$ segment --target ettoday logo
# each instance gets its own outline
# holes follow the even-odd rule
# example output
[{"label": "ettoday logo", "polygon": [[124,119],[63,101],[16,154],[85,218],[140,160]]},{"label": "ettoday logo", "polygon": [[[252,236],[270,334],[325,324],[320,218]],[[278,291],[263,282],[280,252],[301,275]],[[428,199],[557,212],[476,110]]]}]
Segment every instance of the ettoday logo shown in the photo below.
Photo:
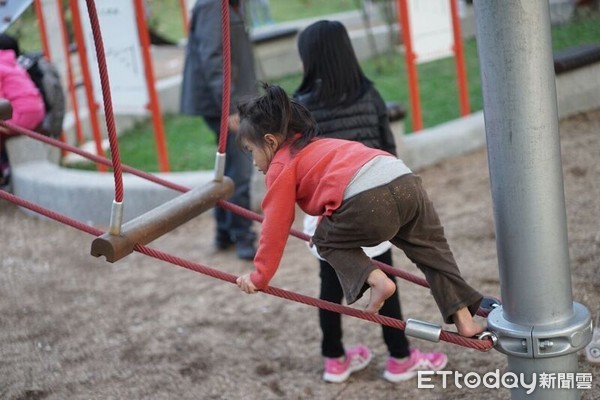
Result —
[{"label": "ettoday logo", "polygon": [[496,389],[505,388],[509,389],[524,388],[527,394],[531,394],[536,388],[553,389],[591,389],[592,385],[592,373],[533,373],[529,376],[523,373],[518,374],[511,372],[500,373],[499,369],[483,374],[472,372],[463,373],[456,371],[418,371],[418,376],[417,387],[420,389],[432,389],[437,386],[433,381],[433,376],[442,376],[442,388],[446,389],[450,383],[460,389],[466,388],[473,389],[483,386],[490,389]]}]

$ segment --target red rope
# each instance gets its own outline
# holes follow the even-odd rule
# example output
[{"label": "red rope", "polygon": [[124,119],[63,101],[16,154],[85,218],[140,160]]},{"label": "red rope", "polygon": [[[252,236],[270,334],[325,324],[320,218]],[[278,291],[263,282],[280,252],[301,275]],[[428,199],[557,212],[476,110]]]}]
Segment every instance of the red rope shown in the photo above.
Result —
[{"label": "red rope", "polygon": [[[90,15],[98,57],[107,121],[113,163],[113,168],[115,172],[115,200],[121,203],[123,196],[122,169],[124,169],[121,165],[112,109],[110,90],[102,40],[95,8],[92,0],[86,0],[88,4],[88,11]],[[228,132],[228,113],[230,105],[230,41],[229,18],[229,0],[221,0],[221,10],[223,73],[222,87],[223,91],[222,100],[222,110],[218,150],[220,154],[225,154]],[[392,267],[378,261],[373,261],[385,272],[399,277],[424,287],[429,287],[426,280],[404,271]],[[257,214],[231,203],[224,201],[219,201],[219,206],[249,219],[262,222],[263,218]],[[289,233],[306,241],[310,239],[308,235],[293,229]],[[129,168],[127,172],[134,172]],[[184,188],[183,192],[190,188]]]},{"label": "red rope", "polygon": [[115,185],[115,201],[120,203],[123,201],[124,191],[122,177],[122,170],[112,104],[109,80],[102,38],[94,0],[86,0],[95,45],[101,83],[106,122],[110,146]]},{"label": "red rope", "polygon": [[[109,166],[111,165],[111,161],[103,157],[98,156],[82,150],[76,147],[60,141],[40,134],[5,121],[0,120],[0,125],[20,134],[24,135],[56,147],[69,151],[87,158],[98,163]],[[124,171],[143,178],[166,187],[183,193],[189,191],[190,188],[168,181],[151,174],[123,164]],[[379,267],[385,272],[389,274],[419,285],[428,288],[429,286],[426,280],[408,272],[374,260]],[[239,206],[229,202],[221,200],[216,205],[247,218],[261,223],[265,217]],[[292,228],[289,234],[305,241],[311,239],[307,234]],[[476,314],[485,317],[489,314],[489,311],[480,308]]]},{"label": "red rope", "polygon": [[[111,99],[110,87],[103,45],[94,0],[86,0],[95,43],[101,81],[108,133],[112,156],[112,161],[87,153],[69,145],[1,121],[0,126],[5,126],[17,132],[86,157],[105,165],[112,165],[114,171],[115,187],[115,201],[123,202],[122,168],[119,152]],[[269,286],[262,292],[286,299],[367,320],[399,329],[404,331],[406,325],[404,321],[366,312],[353,308]],[[228,113],[230,102],[230,54],[229,9],[228,0],[222,0],[221,5],[222,16],[223,82],[222,110],[218,150],[221,154],[225,153],[228,130]],[[135,250],[149,256],[235,284],[237,277],[142,245],[136,243]],[[96,236],[103,235],[102,231],[58,213],[39,206],[4,191],[0,190],[0,197],[55,220]],[[492,349],[492,342],[462,337],[455,333],[443,331],[439,339],[452,343],[485,351]],[[375,261],[381,268],[389,273],[414,282],[428,288],[426,281],[409,273],[400,271],[380,262]],[[228,202],[220,201],[219,205],[250,219],[262,221],[262,216]],[[129,172],[183,192],[190,189],[175,185],[149,174],[127,167]],[[290,233],[304,240],[309,240],[308,235],[292,229]]]},{"label": "red rope", "polygon": [[59,222],[69,225],[92,235],[97,236],[101,235],[105,232],[99,229],[70,218],[61,214],[45,208],[21,198],[3,190],[0,190],[0,198],[11,202],[19,206],[23,207]]},{"label": "red rope", "polygon": [[222,37],[222,62],[223,66],[222,79],[222,102],[219,140],[218,147],[218,152],[225,155],[228,132],[228,126],[230,102],[230,38],[229,15],[229,0],[221,0],[221,15]]},{"label": "red rope", "polygon": [[[404,331],[406,323],[400,320],[375,314],[367,313],[361,310],[322,300],[274,287],[267,287],[263,292],[270,295],[339,313],[366,320],[379,324],[389,326]],[[193,262],[137,243],[133,249],[143,254],[218,279],[235,284],[237,276],[214,269],[202,264]],[[4,191],[0,189],[0,198],[7,200],[37,213],[95,236],[101,236],[104,232],[67,216],[47,209]],[[489,351],[493,346],[491,341],[463,337],[454,332],[442,331],[439,339],[450,343],[483,351]]]}]

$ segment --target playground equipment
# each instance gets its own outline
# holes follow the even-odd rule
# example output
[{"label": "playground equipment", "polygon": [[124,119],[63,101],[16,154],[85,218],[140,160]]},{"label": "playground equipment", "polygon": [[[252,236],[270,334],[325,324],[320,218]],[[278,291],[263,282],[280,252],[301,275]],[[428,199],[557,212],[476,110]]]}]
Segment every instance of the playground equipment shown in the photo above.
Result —
[{"label": "playground equipment", "polygon": [[[474,0],[478,45],[481,67],[488,154],[503,304],[488,315],[488,326],[498,337],[497,349],[507,355],[509,370],[518,373],[573,373],[577,371],[577,352],[590,342],[592,333],[591,315],[586,308],[572,299],[563,184],[560,153],[556,93],[552,57],[549,5],[541,1],[526,2],[511,0],[501,2]],[[528,396],[521,387],[512,391],[512,399],[579,399],[578,391],[571,389],[537,390]]]},{"label": "playground equipment", "polygon": [[[105,255],[116,260],[134,250],[156,257],[160,253],[147,248],[143,245],[183,222],[190,216],[198,213],[212,203],[254,219],[261,220],[261,216],[253,215],[248,211],[218,199],[230,190],[227,180],[223,175],[224,151],[227,135],[221,135],[219,143],[215,169],[215,182],[226,182],[222,188],[216,185],[194,194],[182,196],[171,203],[152,211],[138,220],[121,227],[120,223],[124,201],[122,171],[135,172],[142,177],[143,173],[121,165],[113,122],[111,118],[107,118],[109,138],[114,149],[112,162],[101,157],[87,154],[91,158],[104,165],[111,164],[114,170],[115,180],[115,199],[113,203],[109,235],[103,235],[99,230],[84,226],[80,223],[62,215],[42,208],[10,194],[0,193],[1,197],[42,214],[101,237],[96,240],[92,250],[95,255]],[[405,327],[404,321],[399,321],[343,306],[327,304],[305,296],[293,294],[271,287],[263,292],[344,313],[401,329]],[[93,0],[87,0],[89,16],[93,31],[100,73],[102,77],[103,93],[106,103],[110,103],[110,92],[107,88],[108,79],[100,33]],[[481,340],[461,337],[455,333],[440,331],[437,336],[437,340],[444,340],[484,351],[490,349],[492,342],[488,340]],[[16,132],[56,146],[83,155],[85,152],[61,142],[1,121],[1,125]],[[229,76],[229,50],[228,29],[224,27],[224,65],[225,77]],[[196,270],[198,267],[190,267],[191,263],[162,253],[159,258]],[[229,79],[223,79],[223,108],[229,109]],[[206,274],[230,281],[235,283],[235,277],[206,270]],[[227,22],[228,2],[223,0],[222,5],[223,20]],[[221,130],[227,129],[227,116],[223,115],[221,123]],[[410,274],[397,271],[387,266],[396,275],[402,277]],[[416,277],[411,277],[416,282],[423,280]],[[482,315],[487,315],[487,310],[481,310]],[[420,282],[424,287],[428,284]],[[304,234],[303,239],[308,239]]]},{"label": "playground equipment", "polygon": [[[324,301],[300,294],[273,287],[268,287],[263,292],[270,295],[325,309],[399,329],[405,329],[406,323],[395,319],[365,312],[358,309]],[[151,257],[198,272],[211,277],[229,282],[235,283],[237,277],[227,273],[147,247],[140,243],[134,244],[134,250]],[[106,232],[82,222],[45,208],[4,191],[0,191],[0,198],[7,200],[34,212],[98,237],[104,236]],[[80,155],[107,166],[112,165],[111,160],[89,153],[55,139],[0,121],[0,125],[10,129],[19,134],[27,136],[62,149],[75,152]],[[488,351],[493,347],[494,341],[492,336],[488,335],[481,339],[460,337],[457,333],[440,330],[434,340],[440,340],[481,351]],[[178,185],[142,171],[123,165],[123,171],[142,177],[148,180],[183,193],[188,192],[189,188]],[[425,287],[429,287],[423,279],[405,271],[378,262],[378,266],[386,272]],[[219,201],[218,205],[261,223],[262,216],[225,201]],[[416,321],[410,325],[415,327],[413,336],[421,338],[433,338],[422,326],[421,321]],[[309,240],[307,235],[292,228],[290,234],[304,240]],[[486,316],[488,311],[480,308],[478,315]]]},{"label": "playground equipment", "polygon": [[408,79],[412,118],[414,131],[420,131],[423,127],[417,67],[417,63],[428,61],[450,55],[454,55],[457,77],[457,83],[459,99],[460,115],[465,116],[470,113],[465,64],[457,1],[451,0],[420,1],[416,0],[397,0],[398,16],[404,48]]},{"label": "playground equipment", "polygon": [[133,252],[135,244],[147,244],[204,212],[215,207],[218,201],[229,197],[233,194],[234,186],[233,181],[226,176],[222,181],[214,181],[205,186],[195,188],[123,225],[122,229],[119,234],[106,233],[92,242],[91,254],[96,257],[105,256],[107,261],[114,262]]}]

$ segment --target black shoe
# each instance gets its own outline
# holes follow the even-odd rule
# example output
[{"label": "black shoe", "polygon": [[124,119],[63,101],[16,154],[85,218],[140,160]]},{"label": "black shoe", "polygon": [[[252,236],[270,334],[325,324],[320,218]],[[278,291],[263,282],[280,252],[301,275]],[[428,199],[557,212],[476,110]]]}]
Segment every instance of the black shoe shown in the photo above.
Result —
[{"label": "black shoe", "polygon": [[256,254],[256,249],[254,245],[254,239],[248,239],[244,238],[236,240],[236,251],[237,255],[240,259],[247,260],[253,260]]},{"label": "black shoe", "polygon": [[215,242],[215,247],[219,250],[225,250],[232,246],[234,243],[229,234],[225,232],[219,231],[218,231],[216,235]]},{"label": "black shoe", "polygon": [[487,311],[490,312],[496,308],[502,305],[501,301],[498,299],[494,297],[490,296],[483,296],[483,298],[479,306],[479,308]]}]

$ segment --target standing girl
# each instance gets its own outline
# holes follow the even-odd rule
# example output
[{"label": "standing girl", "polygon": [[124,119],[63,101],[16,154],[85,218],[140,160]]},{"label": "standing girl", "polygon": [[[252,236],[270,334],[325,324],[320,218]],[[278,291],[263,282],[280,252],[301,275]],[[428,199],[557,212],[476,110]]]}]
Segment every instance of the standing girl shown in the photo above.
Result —
[{"label": "standing girl", "polygon": [[365,311],[375,313],[395,291],[395,284],[374,264],[360,247],[376,245],[387,240],[399,248],[424,272],[434,298],[446,322],[455,324],[460,335],[470,337],[483,331],[484,327],[474,321],[473,317],[482,299],[481,295],[463,280],[445,237],[440,221],[418,177],[400,160],[383,150],[373,149],[356,142],[338,139],[315,139],[317,126],[309,111],[297,102],[290,100],[284,90],[277,86],[264,86],[267,93],[239,106],[240,122],[238,138],[243,146],[251,153],[255,166],[266,175],[266,193],[262,204],[264,217],[259,247],[254,259],[255,271],[237,278],[237,284],[245,293],[253,293],[268,286],[279,265],[295,215],[296,202],[304,212],[321,218],[312,240],[320,255],[330,263],[338,275],[347,303],[352,305],[370,287],[370,298]]},{"label": "standing girl", "polygon": [[[303,79],[294,96],[296,100],[306,106],[317,122],[320,137],[337,138],[358,141],[369,147],[384,150],[396,156],[396,145],[389,122],[386,105],[373,83],[365,76],[359,64],[346,29],[341,22],[322,20],[314,23],[303,30],[298,39],[298,48],[303,67]],[[322,333],[321,352],[324,358],[324,380],[332,382],[344,382],[352,372],[367,365],[371,358],[371,352],[363,345],[352,347],[345,351],[342,339],[342,322],[340,314],[319,308],[319,322]],[[448,359],[444,353],[423,353],[415,348],[411,349],[403,331],[382,324],[383,337],[389,353],[383,377],[393,383],[415,377],[418,369],[437,370],[444,368]],[[321,284],[319,299],[341,304],[343,297],[343,291],[335,271],[328,262],[319,256]],[[365,248],[366,255],[386,264],[392,265],[391,243],[385,242],[375,247]],[[403,319],[398,295],[396,290],[384,303],[379,312],[382,315],[401,320]],[[308,216],[304,220],[305,234],[314,235],[318,217]],[[395,276],[387,274],[389,278],[395,282]],[[310,250],[316,253],[314,246]]]}]

